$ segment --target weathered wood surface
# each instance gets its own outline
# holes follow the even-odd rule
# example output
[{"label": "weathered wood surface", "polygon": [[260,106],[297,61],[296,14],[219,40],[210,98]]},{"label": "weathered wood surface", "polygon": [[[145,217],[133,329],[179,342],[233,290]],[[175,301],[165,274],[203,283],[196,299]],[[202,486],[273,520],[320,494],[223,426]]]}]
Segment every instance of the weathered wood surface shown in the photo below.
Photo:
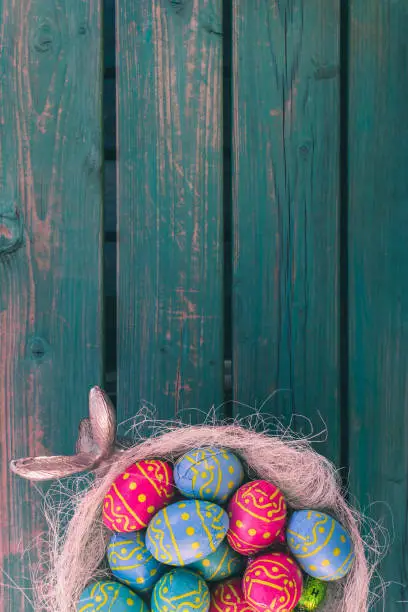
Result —
[{"label": "weathered wood surface", "polygon": [[[339,347],[339,33],[340,24],[339,0],[286,0],[279,2],[233,0],[233,241],[233,396],[238,401],[259,408],[274,392],[279,391],[264,406],[264,412],[284,419],[286,426],[294,413],[308,416],[317,432],[324,428],[319,413],[328,427],[330,441],[319,448],[337,461],[340,453]],[[309,424],[297,418],[292,424],[309,432]],[[237,405],[236,414],[249,413],[245,406]]]},{"label": "weathered wood surface", "polygon": [[350,333],[349,337],[350,425],[349,432],[351,479],[352,490],[361,505],[387,528],[392,538],[389,552],[381,570],[385,580],[393,582],[386,595],[385,609],[380,604],[377,610],[408,611],[407,521],[408,477],[408,280],[407,272],[408,252],[408,176],[407,171],[408,149],[408,3],[404,0],[389,2],[372,2],[368,0],[353,0],[350,4],[349,169],[349,252]]},{"label": "weathered wood surface", "polygon": [[33,561],[41,551],[37,539],[44,530],[39,503],[41,498],[32,486],[8,473],[8,461],[14,457],[47,453],[72,451],[79,419],[87,414],[87,394],[90,386],[102,382],[101,311],[101,152],[101,93],[102,86],[101,13],[99,0],[33,0],[29,3],[1,0],[0,5],[0,442],[1,479],[0,512],[0,599],[2,612],[15,612],[32,609],[27,554],[22,561],[23,552],[28,548]]},{"label": "weathered wood surface", "polygon": [[[183,4],[156,0],[120,0],[117,5],[118,212],[118,402],[121,419],[133,416],[143,400],[156,405],[160,417],[201,420],[212,404],[218,404],[223,398],[222,285],[222,154],[221,95],[222,62],[221,0],[196,0]],[[202,410],[204,414],[183,412],[189,408]]]}]

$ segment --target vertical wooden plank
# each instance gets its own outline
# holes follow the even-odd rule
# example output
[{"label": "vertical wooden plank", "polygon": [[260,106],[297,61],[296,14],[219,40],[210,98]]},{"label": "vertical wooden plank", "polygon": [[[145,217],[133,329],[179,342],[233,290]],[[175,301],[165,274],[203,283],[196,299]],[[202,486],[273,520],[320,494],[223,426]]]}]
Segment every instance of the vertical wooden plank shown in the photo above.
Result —
[{"label": "vertical wooden plank", "polygon": [[408,586],[406,540],[407,535],[408,479],[408,278],[406,269],[408,258],[408,180],[407,171],[408,149],[408,3],[404,0],[373,2],[366,0],[352,0],[350,4],[350,22],[349,155],[349,309],[350,329],[349,340],[350,410],[350,459],[352,488],[363,507],[375,501],[381,502],[370,508],[369,513],[388,528],[393,539],[382,569],[384,580],[393,582],[386,595],[385,609],[389,612],[408,610]]},{"label": "vertical wooden plank", "polygon": [[[322,430],[321,414],[328,428],[329,443],[318,447],[337,460],[340,448],[339,423],[339,242],[338,238],[339,184],[339,0],[287,0],[266,2],[262,0],[233,0],[233,115],[233,227],[234,239],[233,262],[233,373],[234,399],[258,407],[275,391],[280,391],[266,403],[263,411],[283,418],[286,425],[294,413],[309,417],[316,431]],[[293,424],[310,431],[307,423],[299,419]],[[238,405],[235,412],[242,415],[246,410]]]},{"label": "vertical wooden plank", "polygon": [[[221,0],[193,0],[186,2],[151,0],[117,0],[117,41],[118,179],[118,402],[121,418],[133,417],[143,399],[155,405],[161,417],[183,416],[187,419],[202,420],[212,404],[218,404],[223,398],[222,293],[222,208],[221,79],[222,59]],[[188,408],[200,409],[203,413],[186,414],[181,411]]]},{"label": "vertical wooden plank", "polygon": [[40,542],[31,543],[44,531],[39,504],[39,496],[31,486],[8,473],[8,462],[13,457],[73,451],[79,419],[87,414],[87,395],[90,386],[102,381],[101,314],[101,64],[101,13],[99,0],[32,0],[28,2],[0,0],[0,373],[0,440],[1,482],[0,509],[0,592],[1,610],[11,612],[32,609],[28,601],[31,596],[27,558],[20,558],[28,547],[33,561],[41,554]]}]

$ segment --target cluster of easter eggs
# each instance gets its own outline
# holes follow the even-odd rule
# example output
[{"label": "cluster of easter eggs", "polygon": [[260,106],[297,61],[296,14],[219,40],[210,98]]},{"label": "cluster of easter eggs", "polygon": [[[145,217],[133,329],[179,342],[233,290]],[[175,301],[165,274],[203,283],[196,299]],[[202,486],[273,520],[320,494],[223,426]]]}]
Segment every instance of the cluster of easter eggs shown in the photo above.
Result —
[{"label": "cluster of easter eggs", "polygon": [[352,566],[354,554],[350,536],[336,520],[324,512],[311,510],[290,511],[280,489],[267,480],[245,481],[245,472],[241,460],[228,449],[208,447],[190,451],[178,459],[174,466],[163,460],[145,460],[133,464],[112,483],[103,503],[103,523],[112,532],[107,549],[107,558],[112,578],[89,585],[83,593],[77,606],[78,612],[208,612],[281,612],[317,610],[325,600],[327,583],[343,578]]}]

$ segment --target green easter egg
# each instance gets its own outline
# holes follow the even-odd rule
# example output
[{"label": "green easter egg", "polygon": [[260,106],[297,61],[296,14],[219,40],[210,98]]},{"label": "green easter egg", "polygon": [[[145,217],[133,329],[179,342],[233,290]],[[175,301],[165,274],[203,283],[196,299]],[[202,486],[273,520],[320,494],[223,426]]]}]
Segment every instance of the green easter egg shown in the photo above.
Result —
[{"label": "green easter egg", "polygon": [[327,588],[327,584],[324,582],[312,577],[307,577],[304,582],[304,586],[298,606],[296,609],[299,612],[304,612],[315,611],[323,602],[326,596]]}]

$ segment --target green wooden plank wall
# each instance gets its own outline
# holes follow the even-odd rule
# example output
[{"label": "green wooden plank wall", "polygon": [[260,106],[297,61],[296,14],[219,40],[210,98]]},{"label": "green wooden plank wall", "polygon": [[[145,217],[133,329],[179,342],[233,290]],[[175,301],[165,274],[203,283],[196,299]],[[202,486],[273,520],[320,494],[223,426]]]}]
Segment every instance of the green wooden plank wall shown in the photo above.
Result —
[{"label": "green wooden plank wall", "polygon": [[22,554],[28,548],[33,562],[41,553],[39,539],[44,528],[40,510],[40,497],[32,486],[8,474],[8,462],[12,457],[58,452],[71,453],[79,420],[87,414],[87,393],[91,385],[102,381],[102,278],[101,273],[102,177],[101,99],[102,85],[101,7],[99,0],[33,0],[29,3],[1,0],[0,5],[0,370],[0,449],[1,471],[0,520],[0,606],[2,611],[13,612],[31,609],[28,558]]},{"label": "green wooden plank wall", "polygon": [[[309,418],[311,423],[295,420],[292,425],[310,433],[310,424],[317,433],[323,428],[322,416],[329,430],[329,440],[319,448],[337,462],[340,458],[339,334],[339,36],[339,0],[316,0],[307,4],[300,0],[275,2],[233,0],[233,358],[233,391],[235,400],[258,408],[266,401],[263,412],[280,417],[286,427],[295,413]],[[238,415],[246,412],[240,404],[234,409]]]},{"label": "green wooden plank wall", "polygon": [[408,474],[408,279],[407,271],[408,253],[408,171],[408,3],[403,0],[392,2],[372,2],[368,0],[352,0],[350,4],[349,86],[348,97],[349,127],[349,202],[348,217],[349,255],[349,350],[350,416],[349,420],[350,470],[352,490],[362,506],[370,509],[370,515],[388,528],[392,539],[390,551],[383,565],[383,577],[392,583],[386,597],[386,610],[408,610],[407,526]]},{"label": "green wooden plank wall", "polygon": [[158,0],[120,0],[117,4],[117,37],[118,181],[118,400],[121,419],[132,416],[144,400],[156,406],[159,415],[166,418],[181,416],[194,422],[204,418],[197,410],[206,412],[212,404],[218,405],[223,399],[222,284],[223,280],[222,245],[222,134],[221,111],[222,47],[221,0],[197,0],[193,3],[164,3]]},{"label": "green wooden plank wall", "polygon": [[[407,44],[408,8],[406,1],[334,0],[250,0],[139,0],[104,0],[104,83],[101,78],[102,1],[32,0],[29,13],[9,0],[0,0],[1,53],[0,64],[0,437],[2,484],[8,495],[0,497],[0,600],[6,612],[32,609],[21,591],[10,589],[10,580],[29,588],[28,564],[20,562],[21,552],[43,528],[38,510],[39,497],[30,486],[6,475],[11,456],[73,449],[79,417],[86,415],[88,386],[103,381],[118,404],[120,420],[132,416],[144,400],[156,406],[161,417],[201,421],[210,407],[232,397],[237,403],[222,409],[225,416],[245,415],[273,395],[261,410],[307,432],[309,424],[294,415],[306,415],[317,432],[326,422],[329,439],[316,447],[349,469],[352,492],[363,507],[379,500],[368,512],[395,532],[394,544],[382,568],[385,580],[395,582],[386,594],[385,609],[392,612],[408,609],[405,554],[407,490],[406,430],[407,292],[405,271],[408,180]],[[103,95],[104,186],[101,182],[101,97]],[[104,265],[102,270],[102,190],[105,198]],[[223,378],[232,361],[232,393]]]}]

